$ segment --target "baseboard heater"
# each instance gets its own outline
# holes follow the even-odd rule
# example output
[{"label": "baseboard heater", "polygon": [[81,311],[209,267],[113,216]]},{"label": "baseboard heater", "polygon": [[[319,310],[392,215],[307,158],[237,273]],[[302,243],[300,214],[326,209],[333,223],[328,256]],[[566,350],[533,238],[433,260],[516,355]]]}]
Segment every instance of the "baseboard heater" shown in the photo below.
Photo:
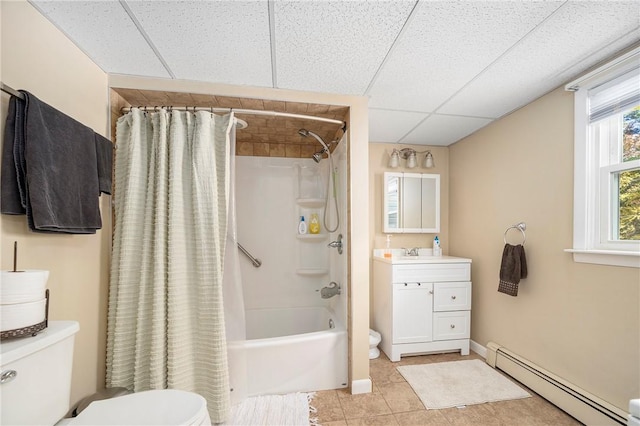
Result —
[{"label": "baseboard heater", "polygon": [[504,372],[586,425],[627,425],[627,413],[607,402],[568,382],[550,372],[493,342],[489,342],[487,346],[487,353],[486,360],[487,364]]}]

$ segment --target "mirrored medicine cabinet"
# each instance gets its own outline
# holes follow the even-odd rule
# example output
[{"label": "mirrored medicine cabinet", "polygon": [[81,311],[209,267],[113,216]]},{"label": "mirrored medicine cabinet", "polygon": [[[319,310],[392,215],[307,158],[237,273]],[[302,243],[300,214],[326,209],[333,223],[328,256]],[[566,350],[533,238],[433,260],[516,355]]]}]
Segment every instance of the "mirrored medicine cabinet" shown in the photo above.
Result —
[{"label": "mirrored medicine cabinet", "polygon": [[440,232],[440,174],[405,173],[385,172],[383,182],[384,194],[383,229],[383,233],[435,233]]}]

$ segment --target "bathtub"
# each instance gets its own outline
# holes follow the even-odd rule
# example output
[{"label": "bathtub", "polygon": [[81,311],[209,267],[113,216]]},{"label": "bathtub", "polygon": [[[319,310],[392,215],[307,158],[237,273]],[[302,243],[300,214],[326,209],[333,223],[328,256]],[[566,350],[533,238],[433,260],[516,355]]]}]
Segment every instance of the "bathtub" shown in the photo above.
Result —
[{"label": "bathtub", "polygon": [[[343,388],[347,386],[348,381],[347,358],[347,330],[329,310],[321,307],[262,309],[246,310],[246,318],[247,340],[239,342],[229,342],[228,347],[231,389],[242,390],[243,382],[246,382],[246,395],[251,396]],[[246,381],[241,379],[246,370]]]}]

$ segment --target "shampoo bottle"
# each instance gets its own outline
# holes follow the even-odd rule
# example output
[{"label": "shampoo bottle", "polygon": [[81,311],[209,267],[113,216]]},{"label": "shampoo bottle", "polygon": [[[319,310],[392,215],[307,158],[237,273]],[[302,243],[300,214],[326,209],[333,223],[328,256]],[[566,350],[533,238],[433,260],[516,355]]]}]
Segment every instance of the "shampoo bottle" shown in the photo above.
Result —
[{"label": "shampoo bottle", "polygon": [[307,224],[306,224],[304,216],[302,216],[301,215],[300,220],[298,227],[298,233],[301,234],[307,234]]},{"label": "shampoo bottle", "polygon": [[318,216],[315,212],[311,216],[309,224],[309,230],[310,234],[319,234],[320,232],[320,224]]}]

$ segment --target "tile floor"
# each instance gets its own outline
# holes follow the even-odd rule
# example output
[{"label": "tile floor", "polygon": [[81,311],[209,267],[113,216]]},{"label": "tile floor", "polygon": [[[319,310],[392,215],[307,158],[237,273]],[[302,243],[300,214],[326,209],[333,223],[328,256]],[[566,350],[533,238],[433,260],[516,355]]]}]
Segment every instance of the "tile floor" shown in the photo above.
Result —
[{"label": "tile floor", "polygon": [[319,391],[311,403],[317,410],[316,415],[321,426],[386,425],[546,425],[552,426],[573,425],[582,424],[528,389],[532,398],[474,405],[461,408],[427,410],[409,385],[395,368],[400,365],[432,363],[470,359],[483,359],[472,351],[469,356],[462,356],[458,353],[430,355],[402,358],[401,362],[393,363],[382,353],[380,358],[370,361],[370,374],[373,384],[373,392],[368,394],[352,395],[345,390]]}]

